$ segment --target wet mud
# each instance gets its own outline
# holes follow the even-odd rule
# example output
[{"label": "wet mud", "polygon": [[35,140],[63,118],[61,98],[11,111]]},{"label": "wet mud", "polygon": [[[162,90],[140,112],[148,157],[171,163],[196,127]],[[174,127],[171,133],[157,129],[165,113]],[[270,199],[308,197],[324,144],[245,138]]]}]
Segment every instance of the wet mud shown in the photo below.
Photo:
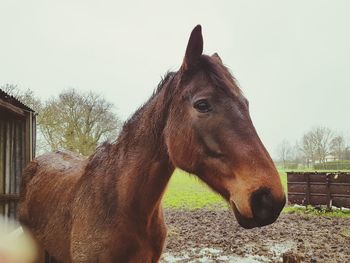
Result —
[{"label": "wet mud", "polygon": [[166,246],[160,262],[239,262],[246,263],[269,262],[282,262],[283,253],[291,253],[298,256],[302,262],[350,262],[350,218],[319,217],[301,214],[282,214],[274,224],[260,228],[246,230],[239,226],[230,210],[210,210],[202,209],[191,211],[170,209],[165,211],[166,220],[168,228],[168,234]]}]

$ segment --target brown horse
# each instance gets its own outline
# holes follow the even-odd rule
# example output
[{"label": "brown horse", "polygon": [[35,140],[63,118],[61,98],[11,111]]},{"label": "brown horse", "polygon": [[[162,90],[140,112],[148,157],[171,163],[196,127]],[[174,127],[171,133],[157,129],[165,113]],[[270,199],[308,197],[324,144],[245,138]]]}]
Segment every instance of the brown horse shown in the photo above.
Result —
[{"label": "brown horse", "polygon": [[236,84],[234,79],[217,54],[211,56],[203,55],[203,39],[199,24],[192,31],[181,68],[176,72],[168,73],[148,102],[140,108],[124,126],[119,137],[115,143],[101,145],[93,155],[86,159],[72,153],[59,151],[41,156],[30,163],[24,172],[22,193],[19,212],[20,221],[31,233],[39,245],[60,262],[157,262],[160,258],[166,235],[166,231],[161,204],[162,195],[176,166],[196,175],[229,202],[240,225],[249,228],[271,224],[276,220],[285,202],[285,197],[278,173],[269,155],[258,136],[249,115],[248,102]]}]

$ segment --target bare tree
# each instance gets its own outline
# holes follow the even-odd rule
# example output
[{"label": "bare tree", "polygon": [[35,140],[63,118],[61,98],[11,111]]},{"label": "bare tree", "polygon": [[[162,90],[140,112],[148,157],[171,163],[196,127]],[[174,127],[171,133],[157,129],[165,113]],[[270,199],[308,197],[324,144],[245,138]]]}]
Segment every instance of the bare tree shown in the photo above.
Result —
[{"label": "bare tree", "polygon": [[121,123],[117,116],[113,111],[113,105],[97,94],[92,92],[84,93],[78,93],[74,88],[63,92],[57,97],[47,101],[42,110],[40,118],[38,120],[40,130],[51,149],[52,150],[62,148],[77,152],[86,155],[91,154],[99,143],[104,140],[111,139],[116,133]]},{"label": "bare tree", "polygon": [[301,145],[301,149],[305,156],[308,167],[310,163],[314,164],[316,160],[320,163],[325,163],[327,155],[331,153],[330,147],[333,136],[332,130],[326,127],[320,127],[316,127],[312,129],[308,132],[302,137]]},{"label": "bare tree", "polygon": [[289,166],[292,167],[295,169],[297,169],[299,166],[299,164],[305,164],[305,159],[303,151],[301,150],[298,142],[295,142],[291,149],[291,158],[292,164]]},{"label": "bare tree", "polygon": [[334,156],[336,158],[339,160],[343,160],[344,159],[344,155],[346,148],[345,140],[344,136],[340,135],[337,135],[331,140],[330,147],[331,152]]},{"label": "bare tree", "polygon": [[344,156],[344,160],[349,160],[350,162],[350,137],[348,136],[344,136],[345,143]]},{"label": "bare tree", "polygon": [[316,147],[314,143],[313,137],[311,132],[307,132],[309,133],[304,134],[301,140],[300,149],[303,153],[305,157],[307,167],[311,166],[310,165],[310,164],[314,164],[315,160],[316,152]]},{"label": "bare tree", "polygon": [[101,96],[93,92],[81,93],[73,89],[62,92],[59,96],[48,100],[44,103],[29,89],[23,91],[15,85],[10,84],[6,84],[0,87],[7,93],[15,97],[28,106],[36,111],[37,115],[38,130],[37,135],[37,149],[40,154],[48,150],[65,149],[71,150],[86,155],[91,154],[99,143],[105,140],[113,139],[116,137],[118,129],[121,123],[119,119],[113,110],[113,104],[109,103]]},{"label": "bare tree", "polygon": [[344,155],[344,160],[350,160],[350,146],[348,146],[345,148]]},{"label": "bare tree", "polygon": [[285,139],[277,146],[276,154],[277,153],[279,159],[282,163],[283,164],[283,168],[286,168],[286,162],[290,160],[291,159],[292,149],[292,148],[289,142]]},{"label": "bare tree", "polygon": [[316,155],[320,163],[324,163],[326,160],[327,155],[331,154],[330,145],[331,141],[333,137],[333,133],[332,130],[326,127],[317,127],[312,129],[312,134],[315,146],[316,146]]}]

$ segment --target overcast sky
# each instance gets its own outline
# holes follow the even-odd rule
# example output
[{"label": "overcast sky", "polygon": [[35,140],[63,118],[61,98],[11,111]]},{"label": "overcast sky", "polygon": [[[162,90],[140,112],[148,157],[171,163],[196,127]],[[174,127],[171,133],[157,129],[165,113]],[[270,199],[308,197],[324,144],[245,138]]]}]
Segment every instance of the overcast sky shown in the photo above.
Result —
[{"label": "overcast sky", "polygon": [[217,51],[226,65],[230,68],[250,102],[251,115],[258,133],[270,152],[274,155],[276,147],[284,138],[294,143],[306,131],[316,125],[325,125],[348,134],[350,130],[350,1],[295,0],[285,1],[274,0],[206,1],[111,1],[63,0],[57,1],[41,0],[0,0],[0,85],[7,83],[16,84],[21,88],[29,88],[44,99],[58,94],[61,90],[72,87],[85,91],[90,90],[100,93],[116,105],[119,114],[124,121],[149,97],[166,70],[177,70],[180,66],[191,30],[197,24],[202,24],[204,40],[204,50],[208,55]]}]

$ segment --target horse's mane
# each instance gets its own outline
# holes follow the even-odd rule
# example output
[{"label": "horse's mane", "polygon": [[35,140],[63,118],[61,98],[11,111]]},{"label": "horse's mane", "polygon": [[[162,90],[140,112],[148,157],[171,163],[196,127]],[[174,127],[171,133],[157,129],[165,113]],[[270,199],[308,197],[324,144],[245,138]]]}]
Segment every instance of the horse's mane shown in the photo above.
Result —
[{"label": "horse's mane", "polygon": [[135,113],[125,122],[122,128],[121,133],[128,131],[139,119],[146,106],[164,89],[165,89],[169,86],[173,79],[176,73],[177,72],[172,72],[168,71],[161,79],[161,80],[154,91],[150,98],[141,106],[137,109]]},{"label": "horse's mane", "polygon": [[[195,74],[200,71],[204,72],[212,83],[215,86],[230,95],[240,96],[242,93],[235,79],[226,66],[209,56],[205,55],[202,55],[197,66],[193,71],[185,73],[181,72],[181,70],[177,72],[170,71],[166,72],[155,89],[153,93],[147,101],[140,107],[136,111],[129,119],[125,121],[119,135],[114,142],[111,143],[112,145],[119,144],[123,142],[127,143],[126,148],[128,148],[129,141],[125,138],[129,136],[130,131],[134,134],[139,127],[138,126],[140,120],[146,107],[152,101],[165,89],[165,99],[163,102],[164,106],[168,106],[169,102],[174,94],[175,87],[172,85],[175,80],[189,79]],[[110,144],[105,142],[97,148],[96,152],[90,157],[90,159],[97,155],[98,155],[110,148]]]},{"label": "horse's mane", "polygon": [[170,80],[171,81],[174,77],[176,73],[177,72],[168,71],[163,75],[165,76],[161,77],[161,81],[158,83],[157,87],[154,91],[150,99],[151,99],[159,93],[160,93],[161,90],[168,85]]},{"label": "horse's mane", "polygon": [[222,63],[218,63],[212,56],[202,55],[200,59],[199,66],[199,70],[204,70],[209,78],[213,85],[223,90],[227,93],[232,94],[232,93],[236,96],[242,95],[242,92],[236,80],[228,68]]}]

